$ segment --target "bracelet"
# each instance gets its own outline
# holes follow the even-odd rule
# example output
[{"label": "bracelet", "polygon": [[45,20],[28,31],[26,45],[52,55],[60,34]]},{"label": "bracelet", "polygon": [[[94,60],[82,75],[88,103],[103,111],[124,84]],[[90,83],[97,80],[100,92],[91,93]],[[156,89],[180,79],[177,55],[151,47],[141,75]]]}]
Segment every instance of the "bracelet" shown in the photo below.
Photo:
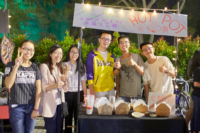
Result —
[{"label": "bracelet", "polygon": [[34,111],[39,112],[39,109],[33,109]]},{"label": "bracelet", "polygon": [[168,74],[169,73],[169,69],[166,69],[168,70],[164,73]]}]

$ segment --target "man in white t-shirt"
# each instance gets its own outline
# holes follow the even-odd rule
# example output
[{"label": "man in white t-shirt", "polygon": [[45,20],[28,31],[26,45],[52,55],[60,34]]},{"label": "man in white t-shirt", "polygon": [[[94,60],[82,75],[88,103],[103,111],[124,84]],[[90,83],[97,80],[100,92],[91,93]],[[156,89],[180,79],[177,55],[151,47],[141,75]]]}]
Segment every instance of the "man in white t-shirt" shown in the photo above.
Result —
[{"label": "man in white t-shirt", "polygon": [[145,63],[145,73],[143,77],[144,88],[145,88],[146,101],[148,101],[149,90],[149,86],[151,88],[151,92],[157,92],[162,93],[173,94],[174,92],[174,87],[172,81],[172,77],[176,76],[175,75],[174,69],[172,64],[170,60],[167,57],[163,56],[155,56],[154,53],[155,50],[152,44],[153,43],[145,42],[140,45],[141,53],[143,55],[147,58],[147,61]]}]

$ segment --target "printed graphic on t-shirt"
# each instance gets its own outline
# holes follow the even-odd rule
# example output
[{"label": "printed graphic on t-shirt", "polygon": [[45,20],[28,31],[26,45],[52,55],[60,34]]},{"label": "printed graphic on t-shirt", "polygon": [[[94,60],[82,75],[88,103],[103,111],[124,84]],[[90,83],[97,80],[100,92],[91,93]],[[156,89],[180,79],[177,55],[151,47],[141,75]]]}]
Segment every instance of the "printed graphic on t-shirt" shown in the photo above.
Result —
[{"label": "printed graphic on t-shirt", "polygon": [[134,70],[133,72],[134,67],[132,66],[127,67],[124,63],[121,67],[122,71],[124,71],[125,75],[125,77],[126,75],[128,79],[127,82],[133,82],[133,77],[132,77],[134,74]]},{"label": "printed graphic on t-shirt", "polygon": [[35,84],[36,80],[36,72],[34,71],[17,71],[17,76],[15,82],[16,83],[20,83],[31,84]]},{"label": "printed graphic on t-shirt", "polygon": [[100,60],[97,59],[97,64],[98,68],[100,66],[109,66],[113,67],[114,66],[112,61],[107,61],[107,62]]}]

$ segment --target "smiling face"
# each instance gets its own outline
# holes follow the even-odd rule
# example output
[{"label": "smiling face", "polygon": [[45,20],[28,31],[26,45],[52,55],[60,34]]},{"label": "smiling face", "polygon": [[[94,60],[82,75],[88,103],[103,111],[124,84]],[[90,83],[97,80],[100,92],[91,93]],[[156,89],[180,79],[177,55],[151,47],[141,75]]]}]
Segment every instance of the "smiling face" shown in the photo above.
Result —
[{"label": "smiling face", "polygon": [[35,48],[33,43],[29,42],[25,42],[22,46],[23,47],[19,48],[19,50],[22,54],[23,52],[23,59],[25,60],[29,60],[34,56]]},{"label": "smiling face", "polygon": [[107,49],[109,46],[111,42],[112,37],[111,36],[110,34],[104,33],[103,33],[99,39],[99,44],[100,42],[99,48],[103,49]]},{"label": "smiling face", "polygon": [[128,38],[122,38],[119,40],[119,44],[118,45],[122,52],[128,52],[130,47],[130,42]]},{"label": "smiling face", "polygon": [[63,52],[61,48],[58,48],[51,54],[50,55],[53,63],[59,63],[61,60],[63,56]]},{"label": "smiling face", "polygon": [[79,56],[79,52],[77,47],[73,47],[70,51],[70,61],[76,61],[77,60]]},{"label": "smiling face", "polygon": [[142,50],[141,54],[145,56],[147,59],[153,57],[154,55],[154,50],[155,50],[151,44],[147,44],[147,45],[142,46],[141,52]]}]

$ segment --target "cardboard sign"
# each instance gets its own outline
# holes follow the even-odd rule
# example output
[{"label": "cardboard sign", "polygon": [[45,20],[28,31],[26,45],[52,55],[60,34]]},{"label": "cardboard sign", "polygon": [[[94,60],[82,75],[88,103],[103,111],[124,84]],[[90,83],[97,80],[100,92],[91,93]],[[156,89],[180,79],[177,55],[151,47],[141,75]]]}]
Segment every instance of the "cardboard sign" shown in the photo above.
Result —
[{"label": "cardboard sign", "polygon": [[75,4],[74,16],[73,21],[73,26],[76,27],[84,27],[88,28],[106,30],[122,32],[131,33],[146,34],[165,35],[170,36],[174,36],[187,37],[187,15],[177,14],[154,13],[143,12],[127,10],[113,9],[105,7],[96,6],[84,4]]},{"label": "cardboard sign", "polygon": [[155,104],[158,104],[162,102],[165,102],[170,105],[172,109],[171,108],[171,113],[174,114],[175,114],[175,94],[158,93],[154,92],[149,92],[148,103],[149,107],[149,111],[155,112],[155,107],[154,109]]},{"label": "cardboard sign", "polygon": [[12,61],[12,55],[14,50],[14,46],[15,46],[13,42],[4,34],[1,44],[0,51],[0,60],[5,66],[8,62]]}]

